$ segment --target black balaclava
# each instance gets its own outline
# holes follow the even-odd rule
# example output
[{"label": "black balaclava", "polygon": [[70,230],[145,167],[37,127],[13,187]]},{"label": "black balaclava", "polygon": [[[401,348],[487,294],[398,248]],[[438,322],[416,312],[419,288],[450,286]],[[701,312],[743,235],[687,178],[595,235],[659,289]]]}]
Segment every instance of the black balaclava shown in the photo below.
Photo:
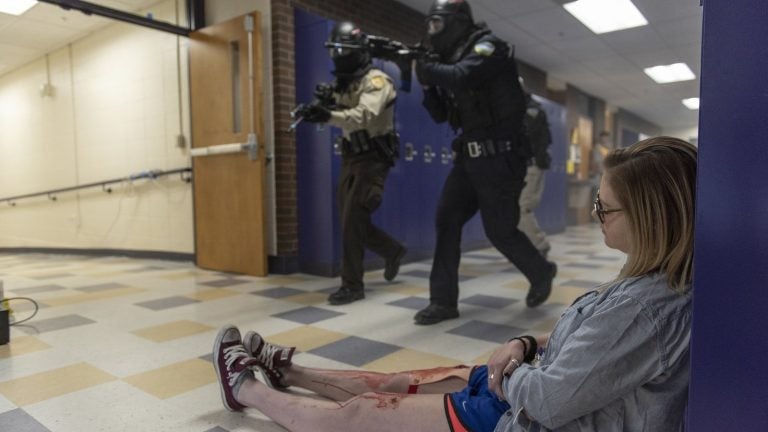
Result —
[{"label": "black balaclava", "polygon": [[449,58],[463,41],[470,35],[475,28],[471,10],[469,4],[464,0],[435,0],[429,9],[427,21],[434,19],[442,21],[442,29],[432,34],[428,34],[428,38],[433,50],[437,53],[444,59]]}]

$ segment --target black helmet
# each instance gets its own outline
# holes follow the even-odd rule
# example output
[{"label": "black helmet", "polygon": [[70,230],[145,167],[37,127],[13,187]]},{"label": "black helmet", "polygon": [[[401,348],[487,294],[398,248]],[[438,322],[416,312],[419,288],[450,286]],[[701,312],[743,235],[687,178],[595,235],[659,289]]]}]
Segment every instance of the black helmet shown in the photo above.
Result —
[{"label": "black helmet", "polygon": [[468,37],[474,27],[474,23],[470,5],[464,0],[435,0],[432,4],[428,12],[426,21],[428,37],[433,49],[444,58],[450,57],[461,41]]},{"label": "black helmet", "polygon": [[473,18],[470,6],[465,0],[435,0],[431,6],[427,15],[429,16],[434,15],[455,15],[459,14],[464,15],[472,22]]},{"label": "black helmet", "polygon": [[367,37],[358,26],[351,22],[343,21],[336,24],[329,35],[329,39],[325,45],[329,49],[330,55],[336,68],[334,72],[338,76],[345,77],[360,76],[363,71],[367,71],[371,62],[371,58],[368,50]]}]

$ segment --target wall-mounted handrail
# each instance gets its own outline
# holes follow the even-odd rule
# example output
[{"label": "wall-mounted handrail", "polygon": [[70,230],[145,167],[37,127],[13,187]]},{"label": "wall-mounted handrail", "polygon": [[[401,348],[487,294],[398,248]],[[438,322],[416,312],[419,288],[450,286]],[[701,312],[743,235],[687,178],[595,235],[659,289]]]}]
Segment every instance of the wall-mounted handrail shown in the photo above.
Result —
[{"label": "wall-mounted handrail", "polygon": [[101,187],[104,192],[111,193],[113,189],[109,185],[117,183],[130,182],[142,179],[155,179],[161,177],[175,174],[179,174],[182,181],[187,182],[191,182],[192,176],[192,168],[180,168],[171,170],[163,170],[155,169],[136,173],[125,177],[80,185],[57,189],[3,198],[0,198],[0,203],[6,202],[11,206],[15,206],[17,201],[24,199],[45,196],[55,202],[58,194],[89,188],[97,187]]}]

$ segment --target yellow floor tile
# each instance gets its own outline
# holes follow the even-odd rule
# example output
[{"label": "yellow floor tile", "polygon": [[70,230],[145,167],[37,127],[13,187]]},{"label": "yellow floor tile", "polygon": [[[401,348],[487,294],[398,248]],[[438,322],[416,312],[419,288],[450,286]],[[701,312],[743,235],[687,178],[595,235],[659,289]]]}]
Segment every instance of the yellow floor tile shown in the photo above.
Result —
[{"label": "yellow floor tile", "polygon": [[186,320],[181,320],[160,325],[136,330],[131,332],[136,335],[156,342],[165,342],[213,330],[215,328],[195,322]]},{"label": "yellow floor tile", "polygon": [[47,298],[45,300],[45,304],[52,306],[58,306],[67,305],[114,298],[122,296],[134,294],[147,291],[144,289],[133,287],[125,287],[88,293],[76,294]]},{"label": "yellow floor tile", "polygon": [[195,299],[201,301],[209,301],[234,296],[241,295],[242,293],[230,289],[220,288],[218,289],[212,289],[194,292],[194,293],[185,295],[185,297]]},{"label": "yellow floor tile", "polygon": [[8,344],[0,346],[0,359],[13,357],[33,352],[40,351],[50,348],[50,346],[34,336],[22,336],[20,337],[12,337]]},{"label": "yellow floor tile", "polygon": [[39,402],[101,384],[115,380],[115,377],[89,364],[83,362],[60,368],[0,383],[0,393],[18,406],[23,406]]},{"label": "yellow floor tile", "polygon": [[161,399],[166,399],[213,383],[217,380],[214,368],[211,363],[200,359],[193,359],[161,368],[124,378],[123,380],[145,392]]},{"label": "yellow floor tile", "polygon": [[262,334],[269,342],[285,346],[295,346],[300,351],[308,351],[321,346],[340,340],[349,336],[345,334],[335,332],[310,326],[304,326],[283,332],[271,335]]}]

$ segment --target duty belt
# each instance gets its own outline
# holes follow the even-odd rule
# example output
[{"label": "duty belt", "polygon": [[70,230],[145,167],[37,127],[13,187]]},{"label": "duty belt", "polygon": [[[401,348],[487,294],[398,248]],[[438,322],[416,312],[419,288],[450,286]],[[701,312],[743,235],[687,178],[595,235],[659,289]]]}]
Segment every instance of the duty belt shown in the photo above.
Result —
[{"label": "duty belt", "polygon": [[503,141],[485,140],[479,141],[470,141],[462,143],[461,150],[462,154],[470,158],[487,157],[492,157],[500,153],[509,152],[513,150],[513,142],[508,140]]}]

